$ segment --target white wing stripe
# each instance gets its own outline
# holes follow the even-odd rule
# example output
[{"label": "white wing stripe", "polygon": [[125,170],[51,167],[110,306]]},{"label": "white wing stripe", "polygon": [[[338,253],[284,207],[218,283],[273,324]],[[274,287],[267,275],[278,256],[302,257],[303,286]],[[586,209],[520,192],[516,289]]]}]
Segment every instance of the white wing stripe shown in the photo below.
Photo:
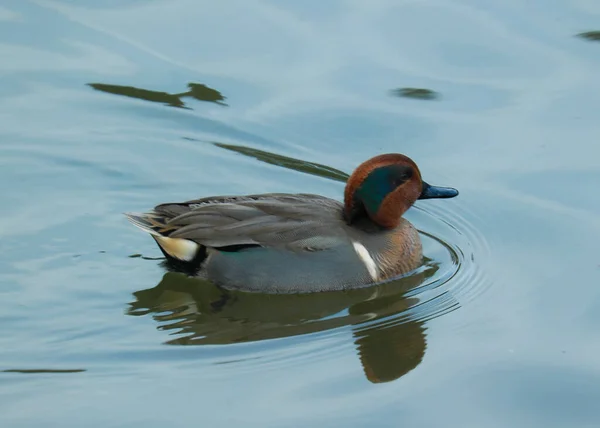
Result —
[{"label": "white wing stripe", "polygon": [[367,269],[373,281],[378,281],[378,269],[376,264],[374,260],[371,256],[369,252],[365,247],[365,246],[358,242],[353,241],[352,243],[355,251]]}]

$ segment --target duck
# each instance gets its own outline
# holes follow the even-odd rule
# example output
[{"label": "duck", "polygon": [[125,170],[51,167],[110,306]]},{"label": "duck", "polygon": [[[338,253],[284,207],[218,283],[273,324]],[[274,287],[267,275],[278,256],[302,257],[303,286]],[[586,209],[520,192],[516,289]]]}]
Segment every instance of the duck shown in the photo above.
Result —
[{"label": "duck", "polygon": [[419,168],[408,156],[398,153],[389,153],[376,156],[360,164],[350,176],[345,185],[343,202],[316,194],[271,193],[230,196],[214,196],[174,203],[163,203],[144,213],[124,213],[131,223],[151,235],[164,255],[169,269],[205,279],[224,289],[263,293],[294,294],[355,289],[371,286],[405,275],[421,265],[423,258],[422,246],[418,230],[402,215],[418,200],[456,197],[460,193],[455,188],[430,185],[422,180]]}]

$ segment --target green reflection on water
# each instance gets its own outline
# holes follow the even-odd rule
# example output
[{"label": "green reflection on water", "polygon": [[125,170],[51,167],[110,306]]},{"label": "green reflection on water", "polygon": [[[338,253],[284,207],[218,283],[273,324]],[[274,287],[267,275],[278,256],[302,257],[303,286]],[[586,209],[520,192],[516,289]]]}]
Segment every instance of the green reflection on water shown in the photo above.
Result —
[{"label": "green reflection on water", "polygon": [[103,92],[154,102],[162,103],[169,106],[189,109],[181,98],[189,97],[194,98],[200,101],[211,102],[224,106],[228,105],[224,101],[226,98],[218,91],[203,84],[195,83],[188,83],[188,91],[176,94],[172,94],[165,92],[144,89],[131,86],[127,86],[98,83],[89,83],[88,85],[94,89]]}]

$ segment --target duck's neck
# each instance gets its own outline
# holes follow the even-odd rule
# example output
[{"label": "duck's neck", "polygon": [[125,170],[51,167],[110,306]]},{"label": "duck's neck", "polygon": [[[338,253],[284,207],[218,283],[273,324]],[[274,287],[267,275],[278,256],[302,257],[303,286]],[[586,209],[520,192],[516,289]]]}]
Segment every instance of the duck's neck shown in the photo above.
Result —
[{"label": "duck's neck", "polygon": [[359,204],[360,205],[355,206],[350,209],[344,209],[342,215],[345,222],[350,226],[357,229],[370,232],[376,232],[386,229],[371,219],[363,205]]}]

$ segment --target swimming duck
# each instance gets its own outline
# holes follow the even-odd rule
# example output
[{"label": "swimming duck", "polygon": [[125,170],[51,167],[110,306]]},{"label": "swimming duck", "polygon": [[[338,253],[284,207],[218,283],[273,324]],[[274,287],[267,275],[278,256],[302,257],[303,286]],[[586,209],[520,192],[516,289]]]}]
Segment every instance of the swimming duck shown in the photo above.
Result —
[{"label": "swimming duck", "polygon": [[267,293],[304,293],[358,288],[374,284],[408,272],[419,266],[422,260],[422,248],[418,232],[402,215],[419,199],[450,198],[458,195],[457,189],[433,186],[422,181],[420,172],[414,161],[402,154],[382,154],[366,161],[357,167],[348,180],[344,192],[344,203],[319,195],[271,193],[241,196],[216,196],[176,203],[162,203],[147,213],[126,213],[127,218],[136,226],[151,234],[169,263],[178,270],[207,279],[224,288]]}]

